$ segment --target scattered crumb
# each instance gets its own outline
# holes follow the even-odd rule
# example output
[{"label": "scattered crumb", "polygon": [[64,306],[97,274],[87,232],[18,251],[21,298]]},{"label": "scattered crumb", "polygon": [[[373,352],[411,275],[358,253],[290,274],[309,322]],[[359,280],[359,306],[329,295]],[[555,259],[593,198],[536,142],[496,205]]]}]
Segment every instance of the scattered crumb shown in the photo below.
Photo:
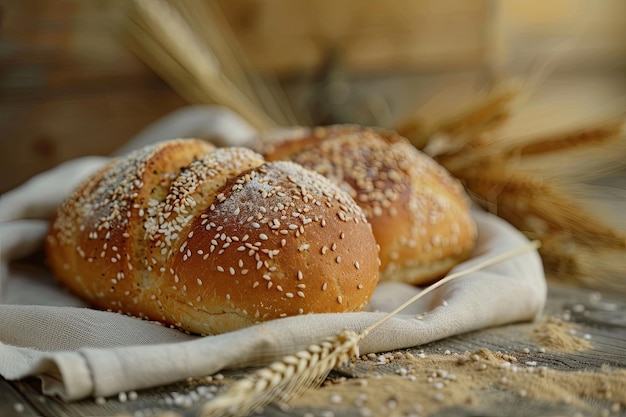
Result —
[{"label": "scattered crumb", "polygon": [[591,348],[590,337],[579,337],[576,332],[576,325],[554,317],[549,317],[534,327],[531,332],[531,336],[537,343],[540,346],[546,350],[562,352],[574,352],[587,350]]},{"label": "scattered crumb", "polygon": [[[395,353],[381,356],[395,355],[393,365],[398,367],[393,373],[387,371],[367,378],[347,379],[312,390],[294,401],[293,407],[326,407],[330,410],[347,404],[395,415],[414,415],[419,413],[428,414],[456,406],[471,406],[480,404],[482,398],[497,396],[515,395],[524,398],[559,402],[572,405],[585,410],[594,410],[598,401],[610,401],[611,413],[622,409],[626,401],[626,370],[605,367],[597,371],[563,371],[537,365],[535,361],[519,361],[514,356],[482,348],[477,350],[456,355],[428,355],[423,357],[405,354],[401,358]],[[379,355],[366,361],[379,364]],[[575,343],[573,347],[581,347]]]}]

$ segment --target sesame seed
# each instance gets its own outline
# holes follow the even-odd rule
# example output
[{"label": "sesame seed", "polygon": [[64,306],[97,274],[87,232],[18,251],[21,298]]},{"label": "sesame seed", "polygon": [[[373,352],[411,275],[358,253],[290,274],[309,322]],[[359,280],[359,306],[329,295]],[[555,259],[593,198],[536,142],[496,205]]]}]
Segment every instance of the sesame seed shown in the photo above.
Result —
[{"label": "sesame seed", "polygon": [[327,283],[325,282],[322,286],[322,291],[325,291],[327,288]]},{"label": "sesame seed", "polygon": [[342,296],[338,296],[337,298],[337,302],[340,304],[342,304],[343,298],[342,300]]},{"label": "sesame seed", "polygon": [[297,294],[299,297],[304,298],[305,298],[305,296],[304,292],[300,291],[298,291]]},{"label": "sesame seed", "polygon": [[284,295],[288,298],[292,298],[294,297],[293,293],[289,292],[288,292]]},{"label": "sesame seed", "polygon": [[197,278],[197,284],[200,286],[202,286],[203,282],[202,281],[200,278]]}]

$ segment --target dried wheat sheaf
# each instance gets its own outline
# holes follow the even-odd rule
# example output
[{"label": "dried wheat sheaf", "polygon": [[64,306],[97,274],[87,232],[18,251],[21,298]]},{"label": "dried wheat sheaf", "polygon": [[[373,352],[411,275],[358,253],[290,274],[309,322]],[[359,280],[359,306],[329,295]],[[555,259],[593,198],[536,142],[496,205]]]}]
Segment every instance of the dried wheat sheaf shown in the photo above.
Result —
[{"label": "dried wheat sheaf", "polygon": [[[430,155],[462,181],[473,200],[487,210],[505,219],[529,237],[542,241],[541,253],[548,276],[562,280],[568,280],[597,289],[626,291],[626,233],[619,224],[622,213],[610,215],[610,203],[597,194],[591,195],[587,184],[610,173],[626,169],[626,141],[624,109],[585,119],[568,113],[567,98],[553,102],[545,117],[538,112],[524,117],[529,85],[509,80],[468,103],[455,113],[437,104],[429,103],[398,125],[397,130],[417,147]],[[564,126],[558,126],[557,117],[568,119]]]}]

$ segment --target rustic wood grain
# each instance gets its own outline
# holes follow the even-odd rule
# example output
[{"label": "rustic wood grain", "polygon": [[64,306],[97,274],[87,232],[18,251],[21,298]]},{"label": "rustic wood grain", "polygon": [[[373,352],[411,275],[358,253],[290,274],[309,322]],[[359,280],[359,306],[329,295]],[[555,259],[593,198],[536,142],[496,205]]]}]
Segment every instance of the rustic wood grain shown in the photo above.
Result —
[{"label": "rustic wood grain", "polygon": [[0,416],[6,416],[19,415],[23,417],[39,416],[39,412],[34,408],[30,404],[23,395],[13,387],[10,383],[3,379],[0,379]]},{"label": "rustic wood grain", "polygon": [[2,37],[0,41],[0,133],[0,193],[12,188],[37,173],[50,168],[65,160],[85,155],[104,155],[109,154],[150,123],[186,103],[124,46],[115,29],[121,12],[119,0],[105,2],[68,0],[51,1],[39,0],[23,0],[0,3],[0,26]]}]

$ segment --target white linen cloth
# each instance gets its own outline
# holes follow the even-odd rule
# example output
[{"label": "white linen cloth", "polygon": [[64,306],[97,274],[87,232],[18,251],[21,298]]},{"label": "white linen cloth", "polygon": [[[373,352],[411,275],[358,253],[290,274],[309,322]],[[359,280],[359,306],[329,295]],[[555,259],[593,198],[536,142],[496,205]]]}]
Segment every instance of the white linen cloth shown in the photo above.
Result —
[{"label": "white linen cloth", "polygon": [[[42,379],[44,393],[70,400],[102,396],[175,382],[186,378],[210,375],[225,369],[264,364],[307,347],[346,328],[358,331],[381,317],[380,311],[389,311],[420,290],[410,286],[397,283],[380,283],[366,312],[299,316],[272,321],[222,335],[202,337],[189,335],[156,323],[93,309],[55,283],[49,271],[23,262],[11,262],[39,249],[47,229],[49,216],[74,187],[109,159],[102,157],[87,157],[67,162],[50,171],[36,176],[20,187],[0,197],[0,375],[10,380],[36,375]],[[442,286],[372,332],[360,345],[361,353],[380,352],[411,347],[470,331],[514,322],[533,320],[541,313],[546,300],[546,283],[538,253],[533,251],[478,271]],[[177,137],[194,137],[220,136],[225,144],[244,145],[254,134],[251,128],[231,113],[219,108],[207,106],[195,106],[176,113],[149,127],[125,147],[125,151],[156,141]],[[472,258],[456,267],[453,271],[460,271],[483,260],[529,243],[516,229],[495,216],[477,210],[473,212],[478,225],[479,239]]]}]

